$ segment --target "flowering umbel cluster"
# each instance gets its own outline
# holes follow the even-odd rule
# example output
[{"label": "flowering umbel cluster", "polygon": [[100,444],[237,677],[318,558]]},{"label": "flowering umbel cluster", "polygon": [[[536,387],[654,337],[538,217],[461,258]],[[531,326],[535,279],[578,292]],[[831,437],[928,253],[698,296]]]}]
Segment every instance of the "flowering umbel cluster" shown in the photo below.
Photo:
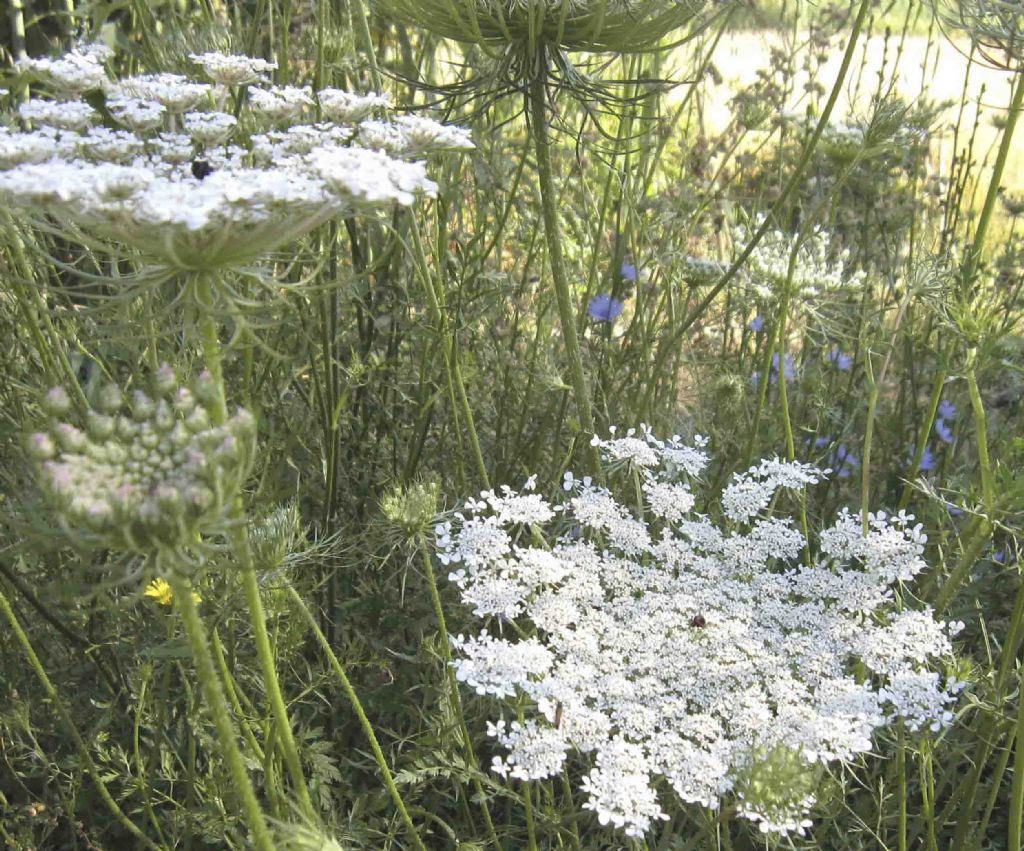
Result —
[{"label": "flowering umbel cluster", "polygon": [[570,748],[594,757],[582,786],[599,820],[639,837],[666,816],[653,785],[660,776],[683,801],[715,809],[727,795],[764,832],[804,831],[817,777],[828,763],[847,761],[872,749],[872,732],[901,718],[911,730],[947,726],[959,683],[941,678],[933,663],[952,655],[950,636],[963,625],[938,623],[930,610],[896,610],[893,587],[921,571],[924,536],[908,515],[871,514],[866,535],[859,519],[845,511],[819,535],[814,558],[803,558],[808,543],[790,520],[770,511],[778,491],[818,483],[828,473],[806,464],[767,460],[734,477],[720,497],[721,526],[695,510],[699,497],[691,487],[708,461],[700,439],[693,446],[633,432],[596,443],[612,469],[624,470],[628,506],[607,489],[566,474],[564,497],[552,502],[531,490],[486,492],[436,529],[438,552],[467,605],[489,624],[479,635],[454,637],[457,677],[480,694],[527,700],[537,710],[523,721],[496,721],[490,731],[508,753],[493,760],[496,772],[528,781],[561,772]]},{"label": "flowering umbel cluster", "polygon": [[163,366],[157,373],[153,396],[137,390],[128,402],[118,387],[111,385],[101,390],[94,406],[86,413],[83,427],[62,420],[71,410],[71,401],[63,388],[54,388],[44,397],[43,408],[50,418],[45,429],[29,436],[29,452],[37,463],[41,485],[68,534],[95,544],[147,554],[193,543],[197,535],[217,523],[247,475],[253,455],[257,427],[251,414],[240,408],[221,425],[213,425],[217,403],[211,375],[203,373],[191,387],[179,387],[172,369]]},{"label": "flowering umbel cluster", "polygon": [[[174,73],[151,73],[120,79],[109,78],[104,68],[111,51],[95,46],[55,59],[27,59],[18,68],[37,79],[49,93],[21,105],[17,119],[29,130],[0,125],[0,204],[23,211],[40,223],[51,221],[134,248],[157,263],[177,270],[200,271],[250,262],[331,218],[411,205],[419,195],[434,195],[437,188],[418,159],[438,150],[466,150],[473,147],[466,131],[419,116],[386,121],[370,118],[390,105],[384,95],[269,84],[265,74],[277,66],[262,59],[213,53],[191,56],[193,62],[211,82],[199,82]],[[83,99],[88,92],[102,97],[104,116]]]},{"label": "flowering umbel cluster", "polygon": [[[817,296],[845,288],[850,289],[861,286],[864,278],[863,272],[849,268],[849,251],[844,251],[835,256],[830,253],[831,234],[818,229],[796,241],[791,235],[779,230],[769,230],[753,251],[746,264],[745,274],[751,288],[757,297],[765,299],[780,295],[788,280],[791,295]],[[752,234],[762,225],[760,220],[747,227],[741,225],[734,228],[733,239],[737,252],[751,240]],[[790,268],[794,250],[796,255],[791,278]]]}]

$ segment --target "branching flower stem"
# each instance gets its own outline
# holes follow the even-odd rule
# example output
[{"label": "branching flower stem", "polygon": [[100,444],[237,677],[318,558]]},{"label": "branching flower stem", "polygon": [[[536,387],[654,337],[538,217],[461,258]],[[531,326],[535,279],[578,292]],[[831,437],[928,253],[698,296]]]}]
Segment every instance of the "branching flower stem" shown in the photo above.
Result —
[{"label": "branching flower stem", "polygon": [[[868,12],[872,4],[871,0],[861,0],[840,67],[827,102],[794,170],[771,210],[744,249],[722,277],[679,324],[672,335],[666,337],[659,348],[650,372],[654,376],[660,375],[669,358],[677,352],[689,328],[700,319],[717,296],[734,278],[774,224],[777,215],[785,206],[801,182],[842,92]],[[650,380],[641,410],[650,410],[656,382]]]},{"label": "branching flower stem", "polygon": [[207,634],[195,601],[191,582],[171,571],[167,578],[173,590],[173,600],[181,616],[205,699],[216,728],[220,747],[224,756],[250,832],[253,845],[259,851],[273,851],[274,847],[267,824],[250,779],[237,741],[235,727],[232,721],[222,685],[217,673]]},{"label": "branching flower stem", "polygon": [[480,443],[473,413],[466,390],[459,362],[458,347],[454,332],[449,328],[445,308],[443,286],[430,271],[416,220],[410,216],[410,231],[414,260],[419,270],[428,298],[428,307],[433,321],[442,337],[442,348],[453,405],[457,406],[464,420],[479,478],[485,487],[490,487],[489,478]]},{"label": "branching flower stem", "polygon": [[1000,183],[1007,164],[1018,119],[1024,105],[1024,73],[1017,73],[1000,144],[983,206],[978,222],[973,243],[966,255],[962,269],[961,286],[962,295],[968,294],[980,263],[992,217],[1002,188]]},{"label": "branching flower stem", "polygon": [[[466,722],[458,684],[452,664],[453,659],[446,621],[430,553],[424,550],[423,561],[440,634],[445,673],[445,681],[449,692],[451,705],[457,719],[467,762],[474,771],[479,771],[479,765],[473,747],[473,740]],[[474,778],[474,789],[481,803],[491,841],[498,850],[502,849],[484,793],[483,786],[479,779]]]}]

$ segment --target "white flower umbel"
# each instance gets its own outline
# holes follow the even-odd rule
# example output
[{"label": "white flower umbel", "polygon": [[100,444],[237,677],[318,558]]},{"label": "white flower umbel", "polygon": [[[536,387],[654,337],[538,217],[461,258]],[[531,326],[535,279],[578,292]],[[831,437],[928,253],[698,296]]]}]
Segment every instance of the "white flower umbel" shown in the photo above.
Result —
[{"label": "white flower umbel", "polygon": [[[248,88],[236,115],[213,109],[226,103],[227,86],[253,82],[273,66],[263,60],[217,54],[192,56],[216,84],[195,82],[179,74],[151,73],[103,83],[107,106],[122,130],[99,127],[80,133],[94,114],[83,100],[32,100],[22,108],[23,117],[43,127],[22,133],[0,128],[0,203],[37,225],[96,246],[95,237],[142,254],[143,265],[178,272],[205,272],[249,263],[335,216],[370,214],[408,205],[437,191],[422,162],[409,162],[409,146],[421,152],[472,147],[464,131],[417,118],[408,127],[417,129],[400,157],[355,144],[355,128],[331,122],[276,128],[315,106],[309,87]],[[356,117],[388,102],[382,95],[355,95],[332,88],[321,97],[332,115]],[[380,123],[405,138],[412,132],[405,125]],[[96,62],[85,54],[70,54],[70,65]]]},{"label": "white flower umbel", "polygon": [[167,73],[154,73],[131,77],[112,84],[109,91],[110,96],[118,100],[133,98],[160,104],[167,112],[172,114],[183,113],[195,108],[205,99],[209,98],[213,91],[210,85],[191,81],[182,75]]},{"label": "white flower umbel", "polygon": [[67,149],[67,145],[61,142],[53,132],[46,129],[40,131],[23,133],[13,132],[7,128],[0,126],[0,171],[23,165],[44,162],[60,155]]},{"label": "white flower umbel", "polygon": [[237,119],[230,114],[219,112],[211,112],[209,113],[186,113],[183,119],[185,132],[198,144],[205,147],[222,143],[227,140],[234,130],[237,124]]},{"label": "white flower umbel", "polygon": [[[846,762],[870,751],[875,730],[903,718],[911,729],[937,730],[953,721],[952,704],[962,684],[941,677],[938,665],[952,657],[950,637],[963,625],[938,622],[930,609],[899,611],[893,600],[894,584],[911,579],[923,569],[924,534],[909,515],[870,514],[866,535],[859,520],[845,511],[816,537],[808,559],[807,542],[791,520],[770,511],[780,491],[814,485],[828,473],[805,464],[766,459],[733,479],[716,507],[698,494],[697,479],[708,460],[702,442],[662,441],[645,428],[596,442],[612,474],[624,481],[622,502],[614,492],[567,473],[561,498],[548,501],[531,489],[487,491],[436,528],[437,551],[468,607],[494,625],[477,636],[453,638],[456,677],[481,694],[535,706],[533,717],[491,726],[491,734],[508,752],[493,762],[497,772],[526,780],[559,773],[570,750],[594,755],[582,786],[600,821],[640,837],[666,816],[654,790],[661,776],[683,801],[715,809],[726,795],[766,833],[804,832],[822,773],[829,763]],[[719,526],[697,506],[724,519]]]},{"label": "white flower umbel", "polygon": [[[787,281],[794,247],[796,251],[792,277],[789,284],[791,294],[815,296],[845,288],[849,289],[861,286],[864,279],[863,272],[848,268],[849,252],[843,251],[833,258],[830,254],[831,235],[819,229],[804,237],[797,245],[791,235],[779,230],[769,230],[748,258],[745,269],[746,277],[754,293],[760,298],[768,298],[780,294]],[[746,244],[762,223],[759,219],[749,227],[739,226],[734,229],[733,239],[738,253]]]},{"label": "white flower umbel", "polygon": [[475,148],[468,131],[462,128],[441,124],[427,117],[410,115],[397,117],[393,123],[373,120],[363,121],[359,126],[359,142],[367,148],[383,150],[390,154],[408,159],[414,159],[433,153],[452,151],[467,151]]},{"label": "white flower umbel", "polygon": [[97,113],[89,104],[79,101],[58,101],[39,99],[33,99],[20,105],[18,111],[23,120],[39,126],[45,126],[68,130],[81,130],[89,126],[97,118]]},{"label": "white flower umbel", "polygon": [[107,102],[108,109],[116,120],[133,131],[143,133],[154,130],[162,126],[166,111],[163,105],[158,102],[130,96],[119,96],[117,97],[108,97]]},{"label": "white flower umbel", "polygon": [[254,113],[275,124],[288,123],[298,120],[306,109],[314,105],[309,87],[281,86],[264,89],[250,89],[248,93],[249,102]]},{"label": "white flower umbel", "polygon": [[104,88],[109,81],[103,63],[113,55],[112,51],[104,45],[94,44],[81,46],[59,58],[22,58],[15,64],[18,70],[41,79],[62,96],[75,96],[86,92]]},{"label": "white flower umbel", "polygon": [[342,124],[350,124],[358,122],[364,119],[376,110],[387,109],[392,105],[390,99],[386,94],[374,93],[363,94],[353,93],[338,89],[328,88],[318,91],[317,98],[324,116],[334,122]]},{"label": "white flower umbel", "polygon": [[216,83],[231,87],[267,81],[266,73],[278,67],[277,63],[242,55],[230,55],[217,52],[208,52],[201,54],[190,54],[190,60],[202,67],[207,76]]}]

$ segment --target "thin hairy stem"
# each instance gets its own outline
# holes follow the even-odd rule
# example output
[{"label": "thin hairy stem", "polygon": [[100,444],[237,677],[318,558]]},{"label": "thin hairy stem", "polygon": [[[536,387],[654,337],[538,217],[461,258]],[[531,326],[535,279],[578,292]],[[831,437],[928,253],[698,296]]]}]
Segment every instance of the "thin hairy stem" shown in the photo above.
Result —
[{"label": "thin hairy stem", "polygon": [[408,831],[410,840],[419,851],[427,851],[419,835],[403,799],[394,781],[393,775],[381,748],[372,725],[353,686],[340,662],[319,626],[315,617],[298,591],[289,585],[287,589],[290,597],[302,613],[325,655],[332,669],[338,678],[368,740],[376,762],[381,773],[384,784]]}]

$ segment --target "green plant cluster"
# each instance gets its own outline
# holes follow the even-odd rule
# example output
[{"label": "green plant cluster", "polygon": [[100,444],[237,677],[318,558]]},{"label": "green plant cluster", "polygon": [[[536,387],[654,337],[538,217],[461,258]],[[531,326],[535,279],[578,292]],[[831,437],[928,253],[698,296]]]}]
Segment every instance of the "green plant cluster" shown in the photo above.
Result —
[{"label": "green plant cluster", "polygon": [[[1024,584],[1020,570],[1024,524],[1024,223],[1016,158],[1024,80],[1007,1],[959,18],[916,2],[775,3],[760,73],[738,80],[730,48],[751,49],[751,5],[740,3],[255,0],[13,2],[0,30],[0,150],[22,123],[16,109],[38,90],[16,60],[65,53],[84,35],[113,49],[109,65],[120,77],[159,69],[195,73],[188,55],[217,50],[275,61],[274,84],[388,93],[392,102],[469,129],[475,150],[429,154],[425,167],[439,190],[413,205],[334,217],[246,266],[151,276],[144,257],[45,219],[35,222],[0,213],[0,847],[13,849],[645,849],[1021,849],[1024,812]],[[519,782],[493,772],[488,719],[534,709],[477,695],[456,680],[450,639],[477,626],[434,553],[435,528],[482,490],[526,482],[548,495],[586,475],[602,480],[591,438],[645,422],[659,434],[708,437],[708,494],[768,455],[831,468],[827,482],[776,496],[772,506],[810,532],[841,511],[911,511],[928,537],[925,572],[899,587],[894,604],[965,623],[948,676],[967,683],[950,728],[877,734],[874,757],[811,771],[789,750],[767,753],[716,810],[660,796],[669,817],[643,838],[627,838],[585,808],[579,780],[592,766],[572,753],[560,778]],[[814,796],[814,818],[804,835],[765,836],[741,816],[743,796],[782,805]],[[903,72],[919,61],[964,68],[954,92],[908,87]],[[117,129],[101,93],[91,94],[101,128]]]}]

